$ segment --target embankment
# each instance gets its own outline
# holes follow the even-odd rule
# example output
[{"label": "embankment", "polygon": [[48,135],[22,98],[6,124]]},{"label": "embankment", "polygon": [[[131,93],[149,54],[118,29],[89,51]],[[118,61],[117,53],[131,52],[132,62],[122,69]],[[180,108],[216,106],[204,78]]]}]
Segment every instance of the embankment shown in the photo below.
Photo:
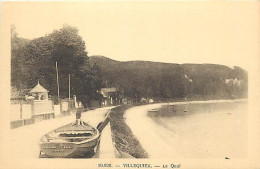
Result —
[{"label": "embankment", "polygon": [[133,134],[131,130],[128,126],[125,121],[124,115],[126,110],[132,107],[132,105],[123,105],[112,109],[110,115],[110,121],[113,141],[118,152],[118,157],[121,158],[132,158],[130,157],[139,158],[147,158],[148,156],[146,152],[140,144],[139,142]]}]

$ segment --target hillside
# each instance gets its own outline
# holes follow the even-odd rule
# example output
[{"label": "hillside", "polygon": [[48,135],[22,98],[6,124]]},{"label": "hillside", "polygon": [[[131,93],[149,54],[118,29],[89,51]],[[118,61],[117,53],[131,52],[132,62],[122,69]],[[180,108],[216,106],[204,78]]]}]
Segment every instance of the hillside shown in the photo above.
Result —
[{"label": "hillside", "polygon": [[[244,70],[238,67],[231,68],[226,66],[213,64],[177,64],[156,62],[144,61],[131,61],[123,62],[117,61],[101,56],[92,56],[88,58],[91,65],[97,64],[101,71],[103,76],[103,81],[107,83],[104,85],[110,87],[115,86],[127,97],[134,99],[138,99],[145,97],[153,98],[159,100],[178,100],[186,98],[191,99],[230,99],[247,97],[247,72]],[[240,84],[233,82],[226,83],[226,79],[234,79],[237,78]]]}]

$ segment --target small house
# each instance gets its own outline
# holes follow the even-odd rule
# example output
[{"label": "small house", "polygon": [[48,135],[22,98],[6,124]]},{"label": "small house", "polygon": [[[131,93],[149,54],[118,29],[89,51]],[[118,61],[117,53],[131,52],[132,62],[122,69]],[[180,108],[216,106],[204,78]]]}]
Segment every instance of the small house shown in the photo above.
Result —
[{"label": "small house", "polygon": [[102,95],[104,99],[103,103],[102,104],[103,106],[110,105],[115,105],[120,103],[119,92],[118,94],[117,88],[113,87],[111,88],[101,88],[100,92]]}]

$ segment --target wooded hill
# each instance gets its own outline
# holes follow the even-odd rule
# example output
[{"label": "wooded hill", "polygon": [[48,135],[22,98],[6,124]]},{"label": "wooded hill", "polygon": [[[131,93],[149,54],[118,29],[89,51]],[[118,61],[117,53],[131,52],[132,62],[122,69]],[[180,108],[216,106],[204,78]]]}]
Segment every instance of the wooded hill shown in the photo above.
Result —
[{"label": "wooded hill", "polygon": [[[38,80],[48,90],[51,96],[57,97],[57,78],[55,66],[56,61],[58,64],[60,98],[68,98],[68,76],[70,73],[71,81],[71,96],[75,94],[80,101],[84,104],[89,103],[93,100],[103,100],[102,96],[99,92],[101,87],[116,87],[119,91],[121,98],[126,97],[139,102],[141,98],[152,98],[159,101],[182,100],[186,98],[190,100],[219,99],[228,99],[243,98],[247,97],[248,85],[248,76],[246,71],[238,67],[231,68],[226,66],[213,64],[181,64],[165,63],[145,61],[131,61],[123,62],[117,61],[101,56],[88,56],[85,43],[82,38],[78,33],[78,28],[65,25],[60,29],[52,32],[42,37],[29,40],[19,37],[12,25],[11,34],[11,86],[19,91],[27,91],[36,85]],[[26,92],[19,94],[23,97]]]},{"label": "wooded hill", "polygon": [[[131,61],[123,62],[117,61],[101,56],[92,56],[88,58],[91,65],[97,64],[102,74],[103,80],[109,88],[110,87],[115,86],[127,97],[138,100],[143,97],[146,98],[152,98],[159,101],[172,100],[183,100],[185,97],[190,100],[219,99],[228,99],[243,98],[247,97],[247,90],[248,76],[246,71],[238,67],[231,68],[226,66],[214,64],[181,64],[165,63],[145,61]],[[238,84],[231,82],[226,83],[226,79],[235,79],[236,77],[240,84]]]}]

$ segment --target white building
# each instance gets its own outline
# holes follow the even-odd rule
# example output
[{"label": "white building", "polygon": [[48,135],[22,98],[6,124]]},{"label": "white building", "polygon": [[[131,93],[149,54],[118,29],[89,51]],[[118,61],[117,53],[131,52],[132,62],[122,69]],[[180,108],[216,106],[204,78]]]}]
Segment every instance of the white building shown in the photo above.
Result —
[{"label": "white building", "polygon": [[32,93],[31,94],[34,98],[34,100],[46,100],[44,101],[48,100],[48,90],[47,90],[42,86],[40,84],[38,80],[38,84],[28,93]]}]

